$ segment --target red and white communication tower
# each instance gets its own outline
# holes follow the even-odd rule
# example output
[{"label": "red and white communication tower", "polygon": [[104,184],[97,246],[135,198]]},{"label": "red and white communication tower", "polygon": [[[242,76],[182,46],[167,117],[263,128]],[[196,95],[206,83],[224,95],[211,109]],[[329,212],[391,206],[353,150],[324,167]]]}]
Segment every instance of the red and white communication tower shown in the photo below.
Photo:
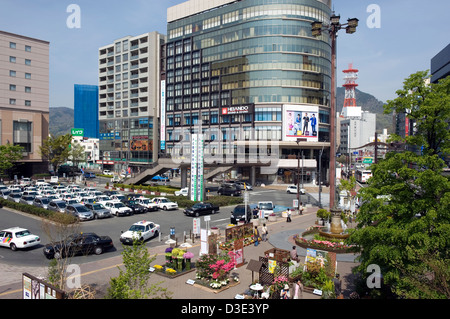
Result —
[{"label": "red and white communication tower", "polygon": [[358,78],[358,70],[353,68],[353,64],[351,62],[348,69],[343,71],[345,74],[344,78],[345,82],[343,86],[345,89],[344,109],[346,107],[356,107],[356,99],[355,88],[359,85],[355,83]]}]

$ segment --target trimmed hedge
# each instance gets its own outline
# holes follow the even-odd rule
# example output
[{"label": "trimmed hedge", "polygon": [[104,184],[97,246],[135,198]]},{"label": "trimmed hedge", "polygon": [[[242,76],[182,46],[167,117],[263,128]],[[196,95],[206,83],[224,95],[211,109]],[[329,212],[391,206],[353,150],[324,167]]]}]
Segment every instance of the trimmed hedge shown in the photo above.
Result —
[{"label": "trimmed hedge", "polygon": [[31,205],[18,203],[0,198],[0,205],[16,210],[29,214],[44,218],[52,221],[64,223],[73,223],[77,221],[77,220],[74,216],[48,210],[38,207]]}]

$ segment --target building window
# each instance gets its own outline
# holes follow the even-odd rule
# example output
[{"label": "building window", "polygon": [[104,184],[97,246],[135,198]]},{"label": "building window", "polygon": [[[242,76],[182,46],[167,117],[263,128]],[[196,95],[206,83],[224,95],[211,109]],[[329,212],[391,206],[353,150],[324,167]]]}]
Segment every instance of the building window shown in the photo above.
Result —
[{"label": "building window", "polygon": [[25,73],[25,78],[27,79],[31,79],[31,73]]},{"label": "building window", "polygon": [[31,152],[32,130],[32,122],[24,121],[14,121],[13,124],[13,141],[14,145],[18,145],[23,147],[24,148],[24,152]]},{"label": "building window", "polygon": [[9,89],[11,91],[16,91],[16,85],[10,84]]},{"label": "building window", "polygon": [[16,99],[10,99],[9,102],[10,105],[15,105],[16,103]]},{"label": "building window", "polygon": [[27,93],[31,93],[31,87],[25,87],[25,92]]},{"label": "building window", "polygon": [[27,52],[31,52],[31,46],[27,45],[25,45],[25,51]]},{"label": "building window", "polygon": [[25,64],[27,65],[31,65],[31,60],[29,59],[25,59]]},{"label": "building window", "polygon": [[31,106],[31,101],[29,100],[25,100],[25,106]]},{"label": "building window", "polygon": [[9,73],[10,77],[16,77],[16,71],[12,70],[11,69]]},{"label": "building window", "polygon": [[12,56],[11,57],[10,55],[9,60],[11,63],[16,63],[16,57]]},{"label": "building window", "polygon": [[9,47],[12,49],[16,49],[16,43],[12,42],[11,41]]}]

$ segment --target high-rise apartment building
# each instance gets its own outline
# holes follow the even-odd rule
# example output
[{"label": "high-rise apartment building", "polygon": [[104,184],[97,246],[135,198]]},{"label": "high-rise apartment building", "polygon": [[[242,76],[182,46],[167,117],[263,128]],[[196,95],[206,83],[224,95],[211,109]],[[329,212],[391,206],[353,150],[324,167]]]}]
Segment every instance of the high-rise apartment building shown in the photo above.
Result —
[{"label": "high-rise apartment building", "polygon": [[74,84],[74,128],[81,129],[81,127],[84,131],[84,137],[91,138],[99,138],[99,107],[98,103],[99,97],[99,90],[97,85],[86,85]]},{"label": "high-rise apartment building", "polygon": [[[331,47],[329,35],[325,32],[317,38],[311,35],[311,23],[318,20],[328,24],[332,12],[330,0],[227,0],[190,0],[167,9],[167,20],[166,67],[163,74],[165,99],[165,123],[162,134],[162,150],[171,154],[172,158],[186,156],[178,151],[179,144],[188,141],[191,134],[203,133],[205,137],[205,158],[216,158],[221,167],[230,165],[231,175],[240,175],[251,180],[275,180],[278,171],[279,178],[286,182],[296,181],[297,158],[303,155],[305,160],[301,162],[304,182],[313,182],[316,178],[319,157],[323,160],[322,169],[328,166],[330,140]],[[268,155],[272,165],[276,162],[276,173],[264,174],[262,162],[267,162]],[[267,149],[267,142],[275,144],[277,149]],[[241,160],[240,156],[246,157],[244,164]],[[323,149],[323,157],[319,155]]]},{"label": "high-rise apartment building", "polygon": [[165,41],[165,36],[156,32],[152,32],[134,36],[127,36],[116,40],[112,43],[99,49],[99,119],[100,157],[107,165],[114,161],[114,167],[106,166],[107,168],[116,170],[125,169],[130,166],[143,167],[157,160],[158,152],[159,131],[158,130],[160,102],[160,50]]},{"label": "high-rise apartment building", "polygon": [[49,42],[21,35],[0,31],[0,144],[4,145],[8,143],[23,146],[23,165],[17,165],[17,171],[11,173],[20,176],[30,176],[36,173],[48,172],[48,166],[39,153],[39,147],[49,134]]}]

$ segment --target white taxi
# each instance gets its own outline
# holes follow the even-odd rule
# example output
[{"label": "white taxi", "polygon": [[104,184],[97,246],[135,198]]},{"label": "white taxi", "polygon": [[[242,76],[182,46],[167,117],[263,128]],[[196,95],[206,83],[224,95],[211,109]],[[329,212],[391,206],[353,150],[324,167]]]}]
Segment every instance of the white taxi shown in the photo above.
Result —
[{"label": "white taxi", "polygon": [[178,209],[178,204],[174,202],[173,202],[168,199],[164,197],[156,197],[151,200],[152,203],[156,204],[159,209],[168,210],[174,210]]},{"label": "white taxi", "polygon": [[0,246],[7,247],[14,251],[18,249],[22,249],[32,247],[40,244],[40,237],[36,235],[31,234],[29,230],[19,227],[13,227],[0,231]]},{"label": "white taxi", "polygon": [[143,220],[133,224],[128,231],[122,232],[120,237],[120,241],[124,244],[132,244],[134,240],[140,239],[138,240],[144,241],[150,238],[158,236],[160,229],[160,225],[152,222]]}]

